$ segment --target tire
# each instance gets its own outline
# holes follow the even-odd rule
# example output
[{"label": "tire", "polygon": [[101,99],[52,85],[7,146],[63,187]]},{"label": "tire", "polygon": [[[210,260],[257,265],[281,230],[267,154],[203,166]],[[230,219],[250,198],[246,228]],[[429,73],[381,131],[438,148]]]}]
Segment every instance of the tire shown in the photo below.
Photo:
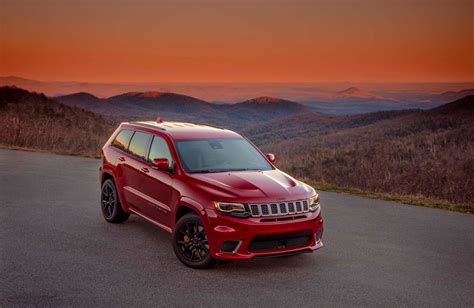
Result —
[{"label": "tire", "polygon": [[118,196],[116,187],[114,183],[110,178],[103,183],[101,193],[101,207],[103,216],[106,221],[112,223],[123,223],[129,218],[130,214],[125,212],[122,208]]},{"label": "tire", "polygon": [[178,259],[185,265],[191,268],[200,269],[210,268],[216,264],[216,260],[211,256],[204,227],[199,217],[196,213],[188,213],[179,219],[173,231],[173,249]]}]

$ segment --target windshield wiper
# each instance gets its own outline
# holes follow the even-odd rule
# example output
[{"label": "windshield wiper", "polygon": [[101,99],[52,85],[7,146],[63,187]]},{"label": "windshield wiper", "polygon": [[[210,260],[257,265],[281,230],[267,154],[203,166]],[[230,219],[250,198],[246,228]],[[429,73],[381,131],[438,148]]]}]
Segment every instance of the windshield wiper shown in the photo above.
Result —
[{"label": "windshield wiper", "polygon": [[253,168],[243,168],[241,169],[232,169],[228,171],[261,171],[261,169]]},{"label": "windshield wiper", "polygon": [[244,171],[258,171],[261,169],[249,168],[244,168],[240,169],[206,169],[193,171],[190,173],[214,173],[225,172]]},{"label": "windshield wiper", "polygon": [[205,169],[201,170],[191,171],[191,173],[213,173],[226,172],[230,170],[227,169]]}]

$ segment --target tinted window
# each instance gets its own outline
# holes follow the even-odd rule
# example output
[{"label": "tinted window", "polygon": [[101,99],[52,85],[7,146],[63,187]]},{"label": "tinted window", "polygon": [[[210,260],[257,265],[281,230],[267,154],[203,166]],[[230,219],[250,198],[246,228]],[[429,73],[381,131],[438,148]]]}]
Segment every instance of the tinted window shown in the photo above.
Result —
[{"label": "tinted window", "polygon": [[122,149],[126,149],[127,148],[130,141],[131,135],[132,137],[133,131],[131,130],[121,130],[117,136],[116,137],[112,144],[117,147]]},{"label": "tinted window", "polygon": [[130,140],[129,151],[130,153],[137,156],[141,158],[145,158],[147,153],[149,141],[149,138],[152,136],[149,134],[136,131],[132,138],[131,142]]},{"label": "tinted window", "polygon": [[173,161],[167,142],[162,138],[158,136],[154,136],[154,137],[150,150],[149,156],[149,160],[152,161],[156,158],[167,158],[170,162]]},{"label": "tinted window", "polygon": [[198,173],[201,172],[217,172],[247,170],[269,170],[273,169],[267,161],[249,142],[242,138],[230,139],[211,139],[189,140],[177,141],[175,142],[177,150],[186,171]]}]

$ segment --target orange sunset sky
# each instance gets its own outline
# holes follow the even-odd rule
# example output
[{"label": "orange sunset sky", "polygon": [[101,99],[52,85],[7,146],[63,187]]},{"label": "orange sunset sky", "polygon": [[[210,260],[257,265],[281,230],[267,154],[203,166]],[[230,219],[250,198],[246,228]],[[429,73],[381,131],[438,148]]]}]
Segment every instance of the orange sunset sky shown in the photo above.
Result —
[{"label": "orange sunset sky", "polygon": [[474,1],[272,1],[122,1],[102,1],[0,0],[1,45],[0,76],[12,75],[41,80],[70,80],[96,82],[311,82],[337,81],[374,82],[453,82],[474,80]]}]

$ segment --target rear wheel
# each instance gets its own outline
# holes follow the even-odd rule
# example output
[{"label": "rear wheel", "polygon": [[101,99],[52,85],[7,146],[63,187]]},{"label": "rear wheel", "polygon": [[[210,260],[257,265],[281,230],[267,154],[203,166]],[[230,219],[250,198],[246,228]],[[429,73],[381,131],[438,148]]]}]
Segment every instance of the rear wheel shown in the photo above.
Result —
[{"label": "rear wheel", "polygon": [[211,256],[207,236],[204,228],[198,215],[194,213],[188,213],[179,219],[173,231],[173,247],[176,255],[181,262],[187,266],[193,268],[200,269],[212,267],[217,261]]},{"label": "rear wheel", "polygon": [[101,206],[103,215],[105,220],[111,223],[120,223],[125,222],[129,218],[130,214],[125,212],[122,208],[119,200],[116,188],[114,182],[110,179],[104,181],[102,186],[101,199]]}]

